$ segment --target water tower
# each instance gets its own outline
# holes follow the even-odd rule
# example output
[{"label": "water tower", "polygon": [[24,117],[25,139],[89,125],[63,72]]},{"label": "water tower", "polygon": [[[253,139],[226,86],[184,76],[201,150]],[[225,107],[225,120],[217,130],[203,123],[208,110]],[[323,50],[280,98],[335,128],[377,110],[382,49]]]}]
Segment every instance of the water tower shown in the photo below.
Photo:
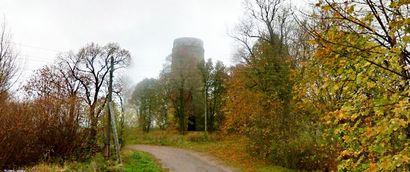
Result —
[{"label": "water tower", "polygon": [[204,60],[204,51],[203,44],[202,40],[201,40],[197,38],[186,37],[182,37],[174,40],[172,52],[172,70],[180,70],[185,71],[193,68],[197,68],[197,66],[200,62]]},{"label": "water tower", "polygon": [[171,56],[172,56],[171,72],[174,80],[180,84],[183,83],[185,92],[190,94],[192,98],[191,102],[187,108],[189,108],[188,117],[188,130],[200,130],[204,127],[203,122],[203,117],[204,111],[203,107],[204,101],[204,97],[202,89],[203,83],[201,71],[199,66],[204,60],[204,52],[203,43],[201,39],[188,37],[182,37],[174,40],[172,52]]}]

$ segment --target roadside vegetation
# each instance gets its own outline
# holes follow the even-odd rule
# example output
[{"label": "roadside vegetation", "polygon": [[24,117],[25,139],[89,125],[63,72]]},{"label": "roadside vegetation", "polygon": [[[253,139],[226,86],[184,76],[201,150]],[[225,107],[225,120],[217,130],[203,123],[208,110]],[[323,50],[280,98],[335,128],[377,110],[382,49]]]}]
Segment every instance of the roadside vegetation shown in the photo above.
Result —
[{"label": "roadside vegetation", "polygon": [[127,172],[160,172],[164,171],[158,164],[152,156],[152,155],[145,153],[141,152],[137,152],[131,151],[125,156],[124,163],[124,171]]},{"label": "roadside vegetation", "polygon": [[122,165],[113,160],[106,161],[102,155],[98,154],[91,158],[85,161],[79,162],[66,162],[62,165],[54,164],[44,164],[42,163],[33,167],[27,168],[26,171],[31,172],[73,172],[82,171],[86,172],[90,171],[97,172],[104,172],[108,171],[115,172],[160,172],[164,171],[155,160],[152,156],[146,153],[136,151],[124,150],[122,153],[123,161]]}]

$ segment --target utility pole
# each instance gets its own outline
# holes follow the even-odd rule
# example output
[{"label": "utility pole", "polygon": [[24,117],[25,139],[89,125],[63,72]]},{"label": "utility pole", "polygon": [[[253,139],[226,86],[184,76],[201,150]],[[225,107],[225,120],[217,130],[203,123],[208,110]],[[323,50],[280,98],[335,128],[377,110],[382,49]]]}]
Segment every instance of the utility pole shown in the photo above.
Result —
[{"label": "utility pole", "polygon": [[205,93],[205,103],[204,107],[205,113],[205,133],[207,133],[207,96],[206,89],[204,89],[205,91],[204,95]]},{"label": "utility pole", "polygon": [[117,133],[116,122],[113,111],[113,103],[111,102],[110,101],[109,106],[111,118],[112,119],[111,122],[112,122],[111,124],[113,132],[114,138],[114,142],[116,153],[116,157],[118,162],[121,163],[122,163],[120,155],[120,147]]},{"label": "utility pole", "polygon": [[108,105],[107,107],[108,109],[106,134],[105,145],[105,150],[104,155],[106,160],[107,159],[108,160],[110,156],[110,145],[111,133],[111,129],[112,129],[114,137],[114,142],[116,153],[116,157],[119,163],[121,163],[120,150],[120,149],[117,132],[116,128],[115,115],[114,117],[113,106],[112,96],[113,88],[113,82],[114,62],[114,57],[112,56],[110,57],[111,62],[109,72],[109,78],[108,97]]},{"label": "utility pole", "polygon": [[204,102],[204,131],[206,135],[207,133],[207,99],[208,93],[207,95],[208,88],[209,72],[207,68],[206,63],[204,60],[203,63],[200,67],[203,79],[203,84]]},{"label": "utility pole", "polygon": [[207,78],[206,80],[205,78],[204,89],[204,97],[205,101],[204,106],[204,114],[205,118],[204,116],[205,120],[204,118],[205,122],[205,126],[204,128],[205,130],[205,134],[207,134],[207,98],[208,100],[207,95],[208,97],[207,91],[208,87],[207,83],[209,78]]},{"label": "utility pole", "polygon": [[111,109],[110,104],[112,100],[112,90],[113,70],[113,58],[111,55],[111,63],[109,69],[109,78],[108,95],[108,99],[107,114],[108,112],[107,119],[106,134],[104,150],[104,156],[106,160],[108,160],[110,156],[110,148],[111,130]]},{"label": "utility pole", "polygon": [[120,147],[124,144],[124,124],[125,116],[124,118],[125,113],[124,104],[122,96],[119,93],[118,97],[119,95],[121,110],[120,125],[119,137],[119,141]]}]

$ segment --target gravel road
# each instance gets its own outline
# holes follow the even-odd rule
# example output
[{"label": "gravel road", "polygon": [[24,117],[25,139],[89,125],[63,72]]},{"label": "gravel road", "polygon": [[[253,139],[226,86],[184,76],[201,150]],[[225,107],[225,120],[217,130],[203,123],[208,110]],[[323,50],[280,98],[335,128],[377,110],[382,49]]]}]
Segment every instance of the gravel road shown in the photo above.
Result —
[{"label": "gravel road", "polygon": [[201,153],[186,150],[175,148],[163,146],[139,145],[131,145],[126,148],[146,152],[151,154],[157,159],[158,159],[163,168],[167,169],[171,172],[232,172],[239,171],[225,166],[220,162],[211,157]]}]

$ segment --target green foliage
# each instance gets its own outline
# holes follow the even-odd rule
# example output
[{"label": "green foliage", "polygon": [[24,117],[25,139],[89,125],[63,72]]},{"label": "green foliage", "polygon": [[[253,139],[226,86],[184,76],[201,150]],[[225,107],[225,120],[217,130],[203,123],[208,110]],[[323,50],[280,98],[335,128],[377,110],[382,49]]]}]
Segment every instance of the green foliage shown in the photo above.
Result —
[{"label": "green foliage", "polygon": [[124,167],[124,171],[127,172],[159,172],[163,171],[159,165],[155,162],[153,157],[150,155],[146,153],[138,152],[133,152],[125,158],[124,159],[124,163],[125,163]]},{"label": "green foliage", "polygon": [[134,91],[132,95],[131,101],[134,106],[136,107],[139,117],[139,125],[140,125],[144,132],[149,132],[150,129],[153,125],[153,123],[156,117],[163,114],[159,114],[160,103],[161,99],[159,93],[161,92],[157,89],[159,88],[158,81],[154,79],[144,79],[144,80],[137,84]]},{"label": "green foliage", "polygon": [[205,101],[206,105],[205,105],[207,116],[207,123],[208,131],[214,131],[218,129],[224,117],[224,113],[222,109],[224,105],[225,101],[224,99],[224,95],[226,91],[226,86],[225,84],[228,77],[228,73],[227,69],[222,62],[219,61],[214,64],[211,59],[207,59],[209,60],[204,64],[200,64],[201,71],[204,85],[203,86],[203,90],[205,94]]}]

